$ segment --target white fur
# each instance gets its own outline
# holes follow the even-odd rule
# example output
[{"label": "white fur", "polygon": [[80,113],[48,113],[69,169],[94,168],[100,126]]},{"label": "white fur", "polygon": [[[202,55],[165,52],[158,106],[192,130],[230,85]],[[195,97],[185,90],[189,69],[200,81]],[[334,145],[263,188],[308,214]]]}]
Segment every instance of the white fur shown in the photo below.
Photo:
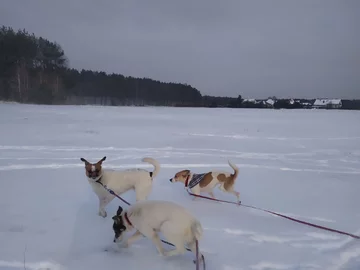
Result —
[{"label": "white fur", "polygon": [[96,169],[96,168],[93,164],[91,167],[93,173]]},{"label": "white fur", "polygon": [[[203,232],[202,226],[199,220],[198,220],[183,207],[172,202],[152,200],[153,201],[142,201],[130,206],[126,212],[131,225],[126,220],[124,217],[124,211],[122,214],[126,229],[130,230],[134,228],[137,230],[126,242],[125,247],[129,247],[132,243],[143,236],[152,240],[156,247],[160,255],[167,256],[171,256],[185,253],[186,250],[185,245],[196,255],[196,242],[201,239]],[[164,251],[162,244],[157,232],[159,232],[163,234],[167,241],[175,245],[175,249],[168,251]],[[122,239],[116,239],[117,242]]]},{"label": "white fur", "polygon": [[105,218],[107,215],[105,208],[115,197],[108,192],[102,185],[96,182],[96,181],[101,178],[101,182],[118,195],[120,195],[125,192],[132,189],[136,192],[136,201],[146,200],[148,196],[151,191],[152,187],[153,178],[159,173],[160,167],[159,163],[153,158],[143,158],[142,161],[152,164],[154,168],[153,174],[151,178],[149,171],[141,169],[133,170],[121,170],[121,171],[105,169],[103,168],[100,175],[97,179],[87,178],[93,190],[99,199],[99,215]]}]

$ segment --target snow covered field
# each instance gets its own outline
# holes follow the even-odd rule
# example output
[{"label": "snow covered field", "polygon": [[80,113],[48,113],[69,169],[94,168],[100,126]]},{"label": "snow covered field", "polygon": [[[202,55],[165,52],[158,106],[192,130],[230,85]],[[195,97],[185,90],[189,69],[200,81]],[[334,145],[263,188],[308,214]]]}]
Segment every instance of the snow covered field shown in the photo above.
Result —
[{"label": "snow covered field", "polygon": [[[202,200],[193,202],[181,184],[171,184],[168,179],[177,171],[189,168],[199,173],[212,169],[232,170],[227,164],[228,158],[241,168],[236,186],[244,203],[280,212],[307,221],[360,235],[360,112],[352,111],[298,110],[277,110],[150,108],[76,106],[44,106],[9,104],[0,104],[0,269],[60,269],[83,270],[139,269],[156,270],[195,269],[192,254],[168,258],[159,257],[153,244],[147,239],[140,240],[130,248],[105,252],[105,249],[114,250],[112,224],[111,217],[122,202],[116,199],[108,206],[108,216],[105,220],[97,215],[98,201],[87,182],[80,156],[94,162],[106,155],[105,168],[153,167],[141,163],[141,157],[148,156],[157,158],[163,167],[156,179],[150,199],[160,199],[174,201],[186,207],[199,218],[205,228],[200,247],[206,257],[208,270],[323,269],[360,269],[360,240],[306,226],[272,215],[242,207]],[[235,199],[215,189],[217,198],[231,200]],[[132,191],[122,196],[131,203],[136,200]]]}]

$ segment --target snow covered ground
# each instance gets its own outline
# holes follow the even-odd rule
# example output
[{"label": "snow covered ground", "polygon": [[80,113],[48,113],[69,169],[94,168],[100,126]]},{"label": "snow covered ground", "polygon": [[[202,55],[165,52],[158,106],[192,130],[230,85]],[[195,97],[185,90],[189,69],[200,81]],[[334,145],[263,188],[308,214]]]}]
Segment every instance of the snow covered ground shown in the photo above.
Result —
[{"label": "snow covered ground", "polygon": [[[232,170],[226,163],[229,158],[241,168],[236,185],[241,194],[242,202],[287,214],[307,221],[360,235],[360,114],[355,111],[209,109],[104,107],[88,106],[44,106],[9,104],[0,104],[0,269],[69,269],[73,270],[106,269],[137,269],[156,270],[195,269],[192,254],[168,258],[159,257],[153,244],[147,239],[142,239],[129,248],[115,252],[111,216],[122,203],[115,199],[107,208],[109,215],[105,220],[97,215],[98,200],[86,181],[81,156],[93,162],[107,155],[104,166],[109,168],[152,167],[141,163],[141,157],[148,156],[157,158],[163,167],[156,179],[150,198],[174,201],[186,207],[199,218],[205,228],[200,247],[206,257],[208,270],[323,269],[360,269],[360,241],[341,235],[320,230],[248,208],[202,200],[193,202],[180,184],[171,184],[168,180],[176,171],[189,168],[199,173],[212,169]],[[232,196],[216,190],[215,195],[222,199],[233,200]],[[136,201],[132,191],[122,196],[131,202]]]}]

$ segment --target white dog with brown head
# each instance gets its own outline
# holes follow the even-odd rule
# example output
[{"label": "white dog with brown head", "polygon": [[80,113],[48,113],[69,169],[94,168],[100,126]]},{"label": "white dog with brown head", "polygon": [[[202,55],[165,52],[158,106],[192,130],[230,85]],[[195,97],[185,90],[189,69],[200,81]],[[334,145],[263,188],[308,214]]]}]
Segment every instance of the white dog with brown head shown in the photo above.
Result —
[{"label": "white dog with brown head", "polygon": [[[237,201],[240,202],[240,193],[234,190],[235,182],[239,173],[239,170],[237,166],[229,161],[228,162],[230,166],[235,172],[232,174],[227,172],[211,171],[206,173],[198,174],[193,173],[189,170],[183,170],[176,173],[174,177],[168,180],[173,183],[180,182],[184,184],[186,188],[189,188],[194,195],[200,195],[200,192],[207,192],[211,197],[215,199],[215,197],[213,193],[213,189],[217,186],[221,191],[229,193],[234,195],[237,197]],[[193,198],[196,199],[196,197]]]},{"label": "white dog with brown head", "polygon": [[115,196],[109,193],[102,185],[115,192],[115,194],[119,195],[131,189],[135,191],[137,201],[146,200],[152,188],[153,178],[159,173],[160,167],[159,163],[155,159],[146,157],[141,160],[151,164],[155,167],[153,173],[143,169],[118,170],[104,169],[102,168],[102,164],[106,157],[104,157],[96,163],[91,163],[82,157],[81,159],[85,164],[85,173],[90,184],[93,190],[98,197],[99,201],[99,215],[105,218],[107,215],[105,208],[114,198]]},{"label": "white dog with brown head", "polygon": [[[152,201],[145,201],[137,202],[131,206],[125,211],[119,206],[117,213],[112,218],[113,220],[114,242],[119,243],[122,241],[124,233],[133,229],[137,229],[135,233],[127,239],[124,246],[129,247],[135,241],[142,237],[146,237],[152,240],[156,247],[160,255],[167,256],[182,254],[186,251],[185,245],[196,255],[196,243],[201,239],[203,231],[201,223],[183,207],[172,202],[151,200]],[[167,240],[175,246],[175,249],[165,252],[157,232],[162,233]],[[198,258],[202,258],[201,253]]]}]

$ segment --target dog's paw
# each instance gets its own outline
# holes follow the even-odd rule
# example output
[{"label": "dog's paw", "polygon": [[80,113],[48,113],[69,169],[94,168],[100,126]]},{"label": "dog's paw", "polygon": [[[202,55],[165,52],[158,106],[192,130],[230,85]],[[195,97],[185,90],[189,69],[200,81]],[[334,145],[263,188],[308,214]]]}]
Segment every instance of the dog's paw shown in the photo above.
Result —
[{"label": "dog's paw", "polygon": [[107,212],[105,211],[99,211],[98,215],[104,218],[108,217],[107,216]]},{"label": "dog's paw", "polygon": [[[199,263],[202,264],[203,262],[203,258],[204,258],[202,254],[199,256]],[[196,264],[197,260],[196,258],[194,261],[193,259],[193,263]]]}]

